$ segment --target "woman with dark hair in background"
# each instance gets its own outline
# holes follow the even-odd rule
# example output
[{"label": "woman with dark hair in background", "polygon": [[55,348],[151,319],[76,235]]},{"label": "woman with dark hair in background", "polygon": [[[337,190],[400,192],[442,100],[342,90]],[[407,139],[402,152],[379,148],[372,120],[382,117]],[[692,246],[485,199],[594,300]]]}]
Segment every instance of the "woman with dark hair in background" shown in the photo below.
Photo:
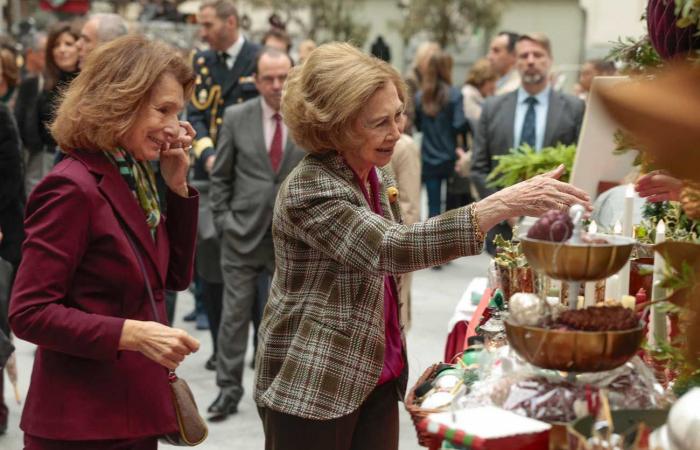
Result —
[{"label": "woman with dark hair in background", "polygon": [[468,122],[464,114],[462,95],[459,89],[451,86],[452,57],[441,49],[432,54],[422,75],[421,89],[415,96],[416,115],[415,120],[416,128],[423,133],[421,144],[422,164],[422,179],[426,186],[428,198],[429,217],[438,216],[442,211],[442,184],[453,174],[457,148],[463,146],[458,143],[458,135],[463,137],[469,129]]},{"label": "woman with dark hair in background", "polygon": [[79,59],[79,50],[76,44],[79,37],[79,31],[75,24],[64,22],[58,22],[51,27],[48,34],[46,50],[46,59],[43,89],[40,93],[37,100],[37,118],[39,122],[39,132],[44,152],[54,155],[56,151],[56,143],[49,130],[49,125],[53,120],[55,111],[57,107],[56,102],[62,89],[66,88],[79,73],[78,63]]}]

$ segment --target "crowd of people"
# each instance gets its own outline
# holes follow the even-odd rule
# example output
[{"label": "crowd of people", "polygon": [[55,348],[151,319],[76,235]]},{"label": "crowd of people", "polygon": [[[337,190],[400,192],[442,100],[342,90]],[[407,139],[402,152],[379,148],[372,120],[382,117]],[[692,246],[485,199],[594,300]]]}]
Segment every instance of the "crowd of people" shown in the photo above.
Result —
[{"label": "crowd of people", "polygon": [[[290,55],[294,43],[283,29],[273,26],[258,44],[243,35],[237,10],[230,0],[203,1],[197,15],[200,37],[208,47],[185,57],[167,45],[141,37],[117,14],[95,14],[77,23],[59,22],[33,35],[21,56],[10,45],[0,49],[1,254],[17,270],[8,319],[14,335],[38,345],[33,376],[21,423],[27,449],[79,448],[155,449],[157,436],[178,429],[167,392],[168,373],[200,344],[185,332],[172,328],[176,292],[192,285],[198,307],[190,316],[209,328],[214,349],[205,366],[215,372],[219,395],[207,409],[208,420],[220,422],[236,412],[241,399],[249,329],[254,327],[255,396],[269,449],[396,448],[398,435],[397,401],[404,395],[407,371],[404,331],[410,324],[410,271],[440,266],[458,257],[494,251],[490,238],[497,233],[507,236],[515,219],[590,201],[585,193],[558,180],[564,167],[497,192],[485,184],[497,156],[525,143],[536,149],[577,141],[591,74],[610,70],[598,61],[586,65],[575,97],[552,88],[552,44],[542,33],[499,33],[492,41],[487,55],[473,64],[464,83],[454,83],[451,56],[435,42],[422,43],[407,75],[347,44],[300,42],[297,62]],[[428,191],[428,221],[420,222],[420,184]],[[79,398],[82,406],[63,411],[62,405]],[[0,432],[6,425],[6,408],[0,403]],[[318,437],[311,448],[308,433]]]}]

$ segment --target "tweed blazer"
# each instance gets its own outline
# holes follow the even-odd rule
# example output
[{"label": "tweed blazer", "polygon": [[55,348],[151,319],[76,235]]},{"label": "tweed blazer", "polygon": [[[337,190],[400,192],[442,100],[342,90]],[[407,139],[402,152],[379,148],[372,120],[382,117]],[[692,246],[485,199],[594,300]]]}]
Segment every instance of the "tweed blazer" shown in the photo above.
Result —
[{"label": "tweed blazer", "polygon": [[[480,253],[483,242],[476,240],[467,207],[453,210],[424,222],[411,225],[402,225],[398,202],[388,202],[387,189],[396,183],[384,169],[378,169],[383,217],[372,212],[346,163],[335,151],[322,155],[307,155],[282,184],[276,202],[273,219],[276,265],[269,298],[259,333],[255,395],[257,405],[308,419],[326,420],[344,416],[357,409],[376,386],[384,363],[384,274],[396,275],[441,264],[458,257]],[[400,383],[405,391],[406,369]]]}]

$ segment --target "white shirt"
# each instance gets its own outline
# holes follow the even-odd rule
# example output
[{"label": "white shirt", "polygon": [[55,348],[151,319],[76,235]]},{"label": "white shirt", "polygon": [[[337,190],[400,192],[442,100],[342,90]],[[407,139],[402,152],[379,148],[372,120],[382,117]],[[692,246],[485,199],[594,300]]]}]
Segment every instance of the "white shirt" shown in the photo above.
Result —
[{"label": "white shirt", "polygon": [[231,70],[244,44],[245,40],[242,34],[240,34],[236,42],[223,53],[228,53],[229,57],[226,60],[227,67]]},{"label": "white shirt", "polygon": [[[543,148],[544,136],[546,129],[547,117],[551,87],[548,86],[538,94],[533,97],[537,99],[537,103],[534,107],[536,116],[535,128],[536,132],[536,143],[535,148],[538,152]],[[529,106],[526,101],[531,95],[525,91],[521,86],[517,93],[517,99],[514,124],[514,147],[520,147],[522,128],[526,113]]]},{"label": "white shirt", "polygon": [[[261,95],[260,100],[262,107],[262,117],[264,138],[266,149],[269,154],[277,123],[274,117],[275,114],[282,114],[276,111],[268,105]],[[280,123],[282,128],[282,151],[283,155],[286,144],[288,132],[287,127],[281,119]]]}]

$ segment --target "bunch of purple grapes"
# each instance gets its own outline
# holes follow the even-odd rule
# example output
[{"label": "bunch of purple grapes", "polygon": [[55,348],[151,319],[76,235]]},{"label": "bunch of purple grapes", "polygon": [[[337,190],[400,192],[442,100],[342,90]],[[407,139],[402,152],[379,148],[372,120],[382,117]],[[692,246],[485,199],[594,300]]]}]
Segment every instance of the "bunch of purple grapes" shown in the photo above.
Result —
[{"label": "bunch of purple grapes", "polygon": [[527,234],[529,238],[548,241],[561,242],[568,240],[572,236],[573,230],[573,223],[567,212],[556,210],[550,210],[540,217],[536,222],[529,230]]}]

